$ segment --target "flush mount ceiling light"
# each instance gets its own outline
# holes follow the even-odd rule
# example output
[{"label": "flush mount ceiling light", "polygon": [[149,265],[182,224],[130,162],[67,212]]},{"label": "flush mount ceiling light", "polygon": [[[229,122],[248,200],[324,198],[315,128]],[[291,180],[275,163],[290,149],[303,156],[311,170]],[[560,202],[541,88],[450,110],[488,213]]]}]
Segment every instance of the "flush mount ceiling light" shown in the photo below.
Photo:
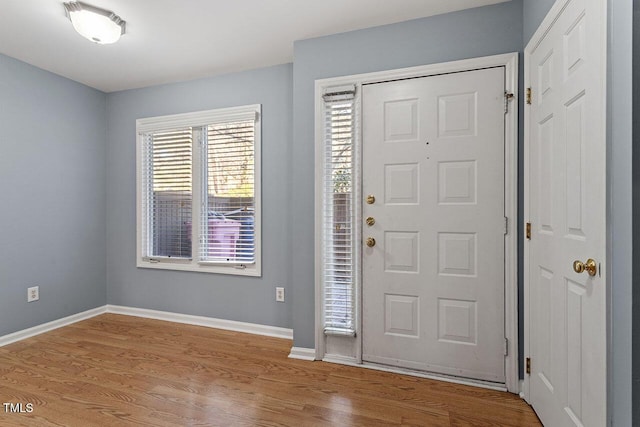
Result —
[{"label": "flush mount ceiling light", "polygon": [[115,43],[125,31],[126,22],[111,11],[106,10],[80,2],[69,2],[64,4],[68,16],[71,21],[74,28],[79,34],[91,41],[100,44],[108,44]]}]

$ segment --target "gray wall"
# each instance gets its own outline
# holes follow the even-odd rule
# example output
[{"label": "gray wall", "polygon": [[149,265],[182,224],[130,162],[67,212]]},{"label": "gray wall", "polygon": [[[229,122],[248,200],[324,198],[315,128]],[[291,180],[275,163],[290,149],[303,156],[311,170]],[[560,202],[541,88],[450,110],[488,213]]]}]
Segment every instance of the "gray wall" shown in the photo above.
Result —
[{"label": "gray wall", "polygon": [[523,0],[523,35],[524,47],[527,44],[540,24],[543,20],[555,1],[556,0]]},{"label": "gray wall", "polygon": [[[297,241],[310,242],[314,241],[314,80],[323,78],[399,68],[511,52],[522,51],[522,4],[520,0],[507,3],[352,32],[296,42],[294,46],[293,99],[293,132],[292,209],[293,213],[292,234]],[[314,245],[302,245],[293,252],[293,306],[294,346],[314,348]]]},{"label": "gray wall", "polygon": [[[107,263],[108,303],[291,328],[291,292],[290,282],[291,260],[291,195],[290,186],[292,93],[292,65],[289,64],[193,81],[108,94],[107,100],[108,133],[107,144]],[[136,268],[135,120],[139,118],[251,104],[262,103],[262,229],[262,278],[254,278],[226,275]],[[285,286],[286,303],[275,303],[275,286]]]},{"label": "gray wall", "polygon": [[[0,241],[0,336],[103,305],[106,301],[105,242],[105,135],[106,99],[103,93],[0,54],[0,181],[2,188],[0,219],[2,230]],[[27,287],[40,285],[40,301],[26,303]]]},{"label": "gray wall", "polygon": [[[632,66],[633,72],[632,82],[633,90],[633,114],[632,118],[633,122],[632,134],[637,138],[640,133],[640,2],[633,1],[633,62]],[[634,368],[632,378],[632,401],[636,405],[632,405],[633,411],[633,425],[640,425],[640,335],[637,331],[640,331],[640,291],[636,290],[633,296],[633,320],[632,329],[637,332],[633,335],[632,354],[636,356],[632,359]],[[635,212],[632,225],[633,233],[633,256],[632,261],[633,265],[640,266],[640,215],[637,215],[640,211],[640,144],[633,144],[632,162],[633,184],[633,201],[632,212]],[[632,283],[640,283],[640,267],[635,267],[633,271]]]},{"label": "gray wall", "polygon": [[[636,333],[632,335],[633,342],[632,347],[632,366],[634,366],[632,378],[632,401],[637,403],[632,405],[633,413],[633,425],[640,425],[640,332],[640,291],[636,290],[633,296],[633,304],[632,311],[633,315],[632,328]],[[636,136],[640,135],[640,2],[634,1],[633,6],[633,65],[633,75],[632,80],[633,92],[633,125],[632,134]],[[636,143],[633,147],[632,161],[633,201],[632,212],[635,213],[632,226],[633,234],[633,256],[632,261],[634,265],[640,266],[640,148],[640,144]],[[632,283],[640,284],[640,268],[636,266],[633,270]]]},{"label": "gray wall", "polygon": [[632,355],[632,279],[632,176],[632,92],[633,80],[632,73],[633,3],[629,0],[608,0],[608,70],[607,93],[608,110],[607,119],[608,139],[607,167],[608,175],[608,270],[608,283],[610,295],[609,378],[609,415],[614,426],[639,425],[632,422],[632,404],[634,400],[639,404],[637,395],[632,398],[632,377],[637,375],[638,365],[633,360],[640,361],[640,357]]}]

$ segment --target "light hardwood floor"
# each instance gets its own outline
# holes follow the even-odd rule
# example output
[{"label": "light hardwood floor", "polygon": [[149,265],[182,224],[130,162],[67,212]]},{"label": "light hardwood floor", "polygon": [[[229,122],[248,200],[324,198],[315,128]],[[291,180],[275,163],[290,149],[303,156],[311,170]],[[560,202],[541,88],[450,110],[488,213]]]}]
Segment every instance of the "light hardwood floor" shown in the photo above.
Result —
[{"label": "light hardwood floor", "polygon": [[[288,359],[291,342],[287,340],[112,314],[106,314],[0,348],[0,426],[106,426],[129,425],[164,426],[277,426],[371,426],[404,425],[437,426],[531,426],[540,425],[534,413],[524,401],[512,394],[383,372],[320,362],[311,362]],[[4,402],[34,405],[31,413],[6,413]]]}]

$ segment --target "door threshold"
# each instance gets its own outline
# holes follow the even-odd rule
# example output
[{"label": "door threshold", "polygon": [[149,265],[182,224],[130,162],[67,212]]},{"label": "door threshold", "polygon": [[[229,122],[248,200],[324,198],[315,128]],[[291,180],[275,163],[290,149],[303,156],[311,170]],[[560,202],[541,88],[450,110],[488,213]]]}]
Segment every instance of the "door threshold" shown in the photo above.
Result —
[{"label": "door threshold", "polygon": [[404,368],[368,362],[363,362],[360,366],[365,368],[394,373],[407,375],[453,383],[478,387],[499,391],[507,391],[506,385],[503,383],[497,383],[488,381],[435,373]]},{"label": "door threshold", "polygon": [[356,363],[352,358],[332,357],[326,357],[322,360],[329,363],[334,363],[358,367],[375,370],[423,378],[464,385],[471,386],[498,391],[502,391],[507,392],[506,384],[449,375],[398,367],[376,363],[368,362]]}]

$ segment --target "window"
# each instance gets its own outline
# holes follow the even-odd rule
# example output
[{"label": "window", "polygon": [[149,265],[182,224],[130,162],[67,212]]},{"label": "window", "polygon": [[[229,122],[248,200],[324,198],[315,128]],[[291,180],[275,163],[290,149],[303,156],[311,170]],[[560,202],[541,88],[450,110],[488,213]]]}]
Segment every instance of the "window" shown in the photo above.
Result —
[{"label": "window", "polygon": [[355,285],[357,281],[357,231],[354,226],[356,214],[354,179],[357,155],[354,151],[357,127],[355,123],[356,117],[355,86],[335,88],[323,95],[324,134],[323,149],[322,234],[322,277],[324,313],[324,333],[330,335],[354,335],[356,330],[355,313]]},{"label": "window", "polygon": [[137,120],[138,220],[137,228],[138,252],[137,266],[142,267],[224,273],[260,276],[260,105],[248,106],[142,119]]}]

